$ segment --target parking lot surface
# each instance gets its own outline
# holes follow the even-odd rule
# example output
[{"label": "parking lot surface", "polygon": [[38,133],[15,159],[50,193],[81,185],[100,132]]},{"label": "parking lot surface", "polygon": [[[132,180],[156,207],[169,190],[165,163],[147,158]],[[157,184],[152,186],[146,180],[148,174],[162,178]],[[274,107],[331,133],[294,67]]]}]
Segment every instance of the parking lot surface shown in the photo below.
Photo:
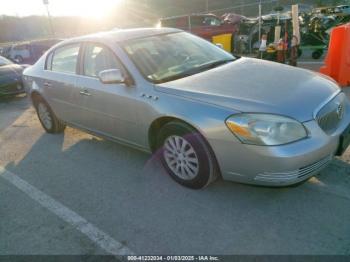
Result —
[{"label": "parking lot surface", "polygon": [[0,254],[119,254],[130,252],[139,254],[350,254],[350,149],[340,158],[335,159],[320,175],[299,186],[284,188],[267,188],[220,181],[202,190],[192,190],[182,187],[171,180],[157,162],[158,158],[68,127],[64,134],[54,135],[46,134],[40,125],[34,110],[25,96],[12,98],[0,98]]}]

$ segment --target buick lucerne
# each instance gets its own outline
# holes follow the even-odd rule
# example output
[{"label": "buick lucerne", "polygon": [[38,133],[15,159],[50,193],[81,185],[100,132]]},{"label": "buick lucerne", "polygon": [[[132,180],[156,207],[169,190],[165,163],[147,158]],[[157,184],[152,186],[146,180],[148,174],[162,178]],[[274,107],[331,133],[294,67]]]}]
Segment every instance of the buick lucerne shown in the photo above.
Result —
[{"label": "buick lucerne", "polygon": [[306,70],[252,58],[236,57],[205,40],[181,30],[166,28],[120,30],[75,38],[63,41],[51,48],[31,67],[24,71],[25,87],[33,103],[43,128],[49,133],[59,133],[64,131],[66,124],[100,136],[150,152],[157,156],[170,176],[179,183],[190,188],[201,188],[209,184],[219,177],[228,180],[260,185],[281,186],[299,183],[318,173],[337,155],[341,155],[350,143],[350,102],[335,82],[325,76]]}]

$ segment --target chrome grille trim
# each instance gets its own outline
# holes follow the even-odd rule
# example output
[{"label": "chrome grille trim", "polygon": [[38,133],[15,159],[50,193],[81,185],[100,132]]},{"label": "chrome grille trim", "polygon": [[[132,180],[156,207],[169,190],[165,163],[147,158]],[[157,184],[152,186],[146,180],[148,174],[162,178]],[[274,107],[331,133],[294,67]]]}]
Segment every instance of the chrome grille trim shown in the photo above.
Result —
[{"label": "chrome grille trim", "polygon": [[333,158],[333,154],[328,156],[310,165],[303,167],[302,167],[297,170],[276,173],[266,172],[259,174],[253,179],[261,181],[266,181],[279,182],[277,181],[286,182],[292,180],[298,179],[303,177],[321,170],[322,169],[327,165],[330,163]]}]

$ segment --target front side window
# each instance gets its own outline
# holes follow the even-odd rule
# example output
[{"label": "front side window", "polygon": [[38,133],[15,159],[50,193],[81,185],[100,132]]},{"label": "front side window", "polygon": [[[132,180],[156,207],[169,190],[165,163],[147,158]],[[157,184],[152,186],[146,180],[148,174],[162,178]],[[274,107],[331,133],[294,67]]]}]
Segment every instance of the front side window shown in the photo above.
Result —
[{"label": "front side window", "polygon": [[53,71],[66,73],[75,74],[76,74],[76,69],[78,60],[78,56],[80,47],[80,44],[76,44],[72,45],[69,45],[57,48],[53,53],[51,70]]},{"label": "front side window", "polygon": [[235,60],[234,56],[211,43],[201,38],[185,32],[175,33],[159,35],[138,39],[130,40],[123,43],[123,47],[126,52],[144,77],[151,82],[158,83],[174,80],[198,73],[221,65]]},{"label": "front side window", "polygon": [[92,44],[88,44],[85,49],[83,74],[87,76],[94,77],[98,77],[99,73],[102,71],[110,69],[120,69],[120,66],[118,61],[113,53],[108,48],[98,45]]}]

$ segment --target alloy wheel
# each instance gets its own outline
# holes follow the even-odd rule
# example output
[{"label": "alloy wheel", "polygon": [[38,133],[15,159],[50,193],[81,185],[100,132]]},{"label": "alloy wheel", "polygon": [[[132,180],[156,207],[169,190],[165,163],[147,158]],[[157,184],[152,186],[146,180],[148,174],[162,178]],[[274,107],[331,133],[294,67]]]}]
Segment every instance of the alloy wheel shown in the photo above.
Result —
[{"label": "alloy wheel", "polygon": [[45,104],[41,103],[39,103],[38,106],[38,114],[41,121],[45,127],[45,128],[50,129],[52,128],[52,119],[50,115],[49,109],[48,108]]},{"label": "alloy wheel", "polygon": [[184,138],[176,135],[171,135],[165,139],[164,144],[163,156],[168,166],[173,172],[177,176],[182,179],[187,180],[191,180],[195,178],[198,174],[199,168],[199,162],[198,157],[194,149],[190,143]]}]

